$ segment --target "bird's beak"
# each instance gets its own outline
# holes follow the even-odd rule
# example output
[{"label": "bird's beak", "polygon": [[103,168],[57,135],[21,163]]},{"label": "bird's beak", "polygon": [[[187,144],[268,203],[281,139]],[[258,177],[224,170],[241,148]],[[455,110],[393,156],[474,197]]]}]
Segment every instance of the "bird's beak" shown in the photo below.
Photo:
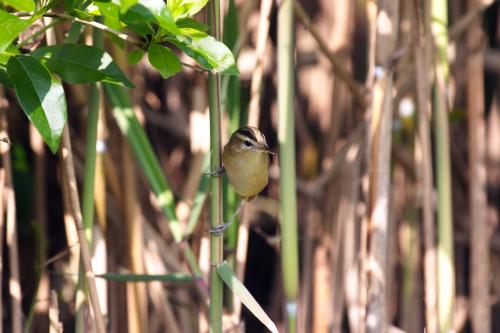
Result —
[{"label": "bird's beak", "polygon": [[263,152],[265,152],[271,155],[274,155],[274,152],[271,151],[267,145],[263,145],[265,146],[258,148]]}]

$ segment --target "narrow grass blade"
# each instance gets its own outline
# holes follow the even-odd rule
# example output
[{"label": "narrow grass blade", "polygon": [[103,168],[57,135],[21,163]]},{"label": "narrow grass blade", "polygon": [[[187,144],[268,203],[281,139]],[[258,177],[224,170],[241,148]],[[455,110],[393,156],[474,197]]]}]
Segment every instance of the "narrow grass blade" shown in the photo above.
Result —
[{"label": "narrow grass blade", "polygon": [[233,271],[229,265],[225,261],[217,266],[217,271],[219,275],[227,286],[236,294],[241,301],[252,313],[263,324],[272,332],[278,333],[278,329],[274,323],[265,312],[245,286],[238,279]]}]

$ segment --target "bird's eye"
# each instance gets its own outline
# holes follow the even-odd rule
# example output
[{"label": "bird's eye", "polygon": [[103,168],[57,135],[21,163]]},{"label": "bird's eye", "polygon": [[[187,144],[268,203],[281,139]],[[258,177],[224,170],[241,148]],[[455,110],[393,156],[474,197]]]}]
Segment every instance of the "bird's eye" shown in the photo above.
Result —
[{"label": "bird's eye", "polygon": [[248,140],[244,140],[243,142],[246,147],[252,147],[252,143]]}]

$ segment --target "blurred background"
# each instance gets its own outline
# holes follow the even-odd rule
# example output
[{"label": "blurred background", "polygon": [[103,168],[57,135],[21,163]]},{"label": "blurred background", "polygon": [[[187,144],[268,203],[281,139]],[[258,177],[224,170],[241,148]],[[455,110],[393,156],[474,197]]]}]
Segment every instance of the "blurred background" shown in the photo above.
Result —
[{"label": "blurred background", "polygon": [[[295,4],[294,54],[298,240],[299,257],[298,332],[383,332],[379,322],[387,323],[388,332],[500,332],[500,116],[499,112],[500,32],[498,1],[377,1],[351,0],[308,0]],[[145,58],[131,66],[106,38],[104,44],[137,88],[129,90],[134,111],[145,130],[176,200],[176,213],[183,229],[190,229],[184,242],[176,244],[142,169],[120,131],[106,101],[99,120],[95,191],[95,222],[92,243],[94,271],[98,274],[97,287],[109,332],[208,332],[207,309],[202,295],[208,284],[209,254],[208,165],[209,134],[207,74],[185,66],[182,72],[165,81]],[[7,199],[2,201],[2,319],[4,332],[13,332],[14,304],[11,299],[13,283],[19,282],[22,320],[26,332],[48,332],[50,312],[67,332],[93,330],[89,307],[77,317],[79,245],[62,179],[60,156],[51,154],[23,114],[11,90],[3,89],[1,101],[3,127],[13,144],[10,150],[2,145],[1,189]],[[277,1],[221,1],[224,18],[224,41],[236,56],[240,77],[223,78],[223,144],[237,127],[249,123],[260,128],[273,151],[270,184],[255,200],[245,206],[237,222],[226,233],[224,255],[242,281],[281,330],[285,331],[283,281],[289,278],[281,272],[280,260],[278,115],[276,95],[282,84],[277,77]],[[87,85],[66,85],[68,113],[76,176],[80,191],[84,181],[85,145],[89,90]],[[265,332],[265,327],[226,290],[223,323],[228,332]],[[186,260],[197,262],[204,280],[131,282],[104,272],[153,276],[177,272],[192,273]],[[238,199],[224,180],[225,221],[235,211]],[[182,246],[192,247],[194,258],[182,256]],[[196,18],[205,22],[205,9]],[[182,54],[181,60],[191,65],[192,61]]]}]

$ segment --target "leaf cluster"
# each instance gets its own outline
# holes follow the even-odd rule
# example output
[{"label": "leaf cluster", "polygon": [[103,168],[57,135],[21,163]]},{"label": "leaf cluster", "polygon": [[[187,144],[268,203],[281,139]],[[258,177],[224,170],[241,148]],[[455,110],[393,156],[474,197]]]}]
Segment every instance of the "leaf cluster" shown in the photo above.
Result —
[{"label": "leaf cluster", "polygon": [[[179,50],[195,60],[200,65],[199,70],[222,74],[239,75],[230,49],[207,33],[209,27],[191,17],[196,14],[205,6],[208,0],[153,0],[114,0],[102,1],[80,0],[0,0],[0,84],[13,89],[25,114],[38,130],[51,150],[57,152],[67,117],[66,100],[62,82],[70,84],[82,84],[94,82],[103,82],[133,89],[133,85],[108,53],[101,48],[77,43],[81,38],[82,26],[87,25],[107,32],[111,40],[121,46],[128,43],[133,46],[128,58],[130,63],[134,64],[140,61],[146,53],[150,64],[158,70],[162,77],[166,79],[181,71],[182,65],[174,48]],[[29,41],[41,36],[47,30],[68,21],[72,23],[64,43],[41,47],[26,53],[26,47]],[[53,17],[53,23],[37,31],[22,40],[20,35],[42,17]]]}]

